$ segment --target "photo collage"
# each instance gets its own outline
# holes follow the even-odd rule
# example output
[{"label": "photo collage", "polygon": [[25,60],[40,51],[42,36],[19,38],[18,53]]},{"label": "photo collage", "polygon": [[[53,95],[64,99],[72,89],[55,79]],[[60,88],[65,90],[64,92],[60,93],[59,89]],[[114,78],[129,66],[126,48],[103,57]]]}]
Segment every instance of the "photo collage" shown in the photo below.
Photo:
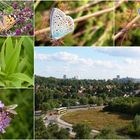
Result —
[{"label": "photo collage", "polygon": [[140,139],[140,47],[140,0],[0,0],[0,139]]}]

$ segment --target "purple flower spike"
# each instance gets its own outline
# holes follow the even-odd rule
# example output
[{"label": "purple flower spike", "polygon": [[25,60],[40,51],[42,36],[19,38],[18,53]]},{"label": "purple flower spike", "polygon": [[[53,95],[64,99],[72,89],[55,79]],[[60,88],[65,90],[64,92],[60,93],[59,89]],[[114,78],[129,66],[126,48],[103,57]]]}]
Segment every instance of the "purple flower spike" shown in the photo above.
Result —
[{"label": "purple flower spike", "polygon": [[30,35],[34,35],[34,31],[32,30],[28,33],[30,33]]},{"label": "purple flower spike", "polygon": [[32,11],[31,10],[31,9],[27,7],[25,7],[23,11],[26,12]]},{"label": "purple flower spike", "polygon": [[25,20],[22,16],[19,20],[19,23],[24,23]]},{"label": "purple flower spike", "polygon": [[4,106],[4,105],[0,100],[0,108],[3,108]]},{"label": "purple flower spike", "polygon": [[20,29],[16,29],[15,33],[16,31],[16,35],[20,35],[21,34],[21,30]]},{"label": "purple flower spike", "polygon": [[15,1],[12,5],[13,8],[16,9],[18,8],[18,3],[16,2]]},{"label": "purple flower spike", "polygon": [[[11,114],[8,110],[7,112],[8,107],[6,106],[0,101],[0,133],[5,133],[6,132],[5,129],[10,125],[12,118],[11,119]],[[17,105],[16,104],[14,105],[10,105],[13,106],[15,108]]]},{"label": "purple flower spike", "polygon": [[9,125],[11,121],[11,119],[6,112],[2,111],[4,112],[0,112],[0,133],[5,133],[5,129],[8,125],[9,127]]},{"label": "purple flower spike", "polygon": [[28,30],[32,28],[32,24],[30,23],[29,22],[26,26],[26,27]]}]

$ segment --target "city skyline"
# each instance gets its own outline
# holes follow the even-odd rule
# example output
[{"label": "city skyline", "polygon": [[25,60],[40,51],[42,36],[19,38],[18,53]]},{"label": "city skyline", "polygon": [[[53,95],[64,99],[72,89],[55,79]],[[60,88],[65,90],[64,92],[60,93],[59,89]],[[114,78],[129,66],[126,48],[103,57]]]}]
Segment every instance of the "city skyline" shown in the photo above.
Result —
[{"label": "city skyline", "polygon": [[35,74],[40,76],[49,77],[63,78],[63,75],[67,75],[68,78],[73,78],[74,76],[78,76],[78,79],[112,79],[116,77],[116,75],[120,75],[122,79],[123,78],[128,77],[134,78],[138,78],[139,80],[140,74],[140,50],[137,48],[139,47],[129,48],[130,47],[122,48],[77,48],[73,47],[67,48],[61,47],[57,48],[47,47],[49,48],[35,48]]}]

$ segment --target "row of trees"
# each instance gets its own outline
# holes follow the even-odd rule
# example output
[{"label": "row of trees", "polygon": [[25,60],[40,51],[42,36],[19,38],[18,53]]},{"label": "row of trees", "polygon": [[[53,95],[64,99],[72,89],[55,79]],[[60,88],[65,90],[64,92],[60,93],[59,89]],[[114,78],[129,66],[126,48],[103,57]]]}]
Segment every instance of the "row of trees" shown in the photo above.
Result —
[{"label": "row of trees", "polygon": [[140,98],[138,97],[130,97],[126,98],[122,97],[117,97],[119,98],[116,98],[109,102],[108,105],[103,109],[106,111],[117,112],[129,114],[133,115],[140,114]]},{"label": "row of trees", "polygon": [[77,99],[59,99],[61,100],[55,99],[51,99],[41,102],[43,103],[39,102],[41,103],[37,105],[39,105],[38,108],[39,110],[43,110],[45,111],[50,110],[54,108],[59,108],[60,106],[60,105],[64,107],[67,107],[79,105],[95,104],[99,106],[107,103],[109,100],[105,100],[101,97],[97,97],[96,96],[92,97],[80,97]]},{"label": "row of trees", "polygon": [[[79,90],[83,88],[84,89],[84,93],[90,94],[91,95],[95,95],[96,93],[100,94],[101,93],[112,93],[108,95],[111,96],[113,96],[118,95],[116,96],[121,96],[127,92],[129,93],[140,88],[140,84],[138,83],[133,83],[132,81],[122,82],[117,81],[113,80],[90,80],[84,79],[86,80],[68,79],[59,79],[51,77],[47,78],[38,76],[35,76],[35,84],[37,87],[38,89],[38,86],[43,90],[47,89],[54,90],[62,94],[59,95],[62,95],[66,93],[72,93],[70,94],[78,93],[78,89]],[[58,96],[57,98],[61,97],[62,96]],[[114,95],[111,94],[114,93]]]}]

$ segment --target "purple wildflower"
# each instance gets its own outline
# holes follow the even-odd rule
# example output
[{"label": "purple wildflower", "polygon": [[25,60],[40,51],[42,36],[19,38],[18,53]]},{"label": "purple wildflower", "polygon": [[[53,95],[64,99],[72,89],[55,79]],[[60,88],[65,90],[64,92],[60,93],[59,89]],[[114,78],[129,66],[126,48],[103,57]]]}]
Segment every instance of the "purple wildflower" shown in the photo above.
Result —
[{"label": "purple wildflower", "polygon": [[24,23],[25,19],[22,17],[20,18],[19,19],[19,23]]},{"label": "purple wildflower", "polygon": [[21,30],[20,29],[16,29],[15,33],[16,31],[16,35],[20,35],[21,34]]},{"label": "purple wildflower", "polygon": [[24,31],[28,31],[28,28],[27,30],[26,26],[21,29]]},{"label": "purple wildflower", "polygon": [[33,17],[33,12],[30,12],[29,18],[32,19]]},{"label": "purple wildflower", "polygon": [[23,12],[22,11],[18,13],[19,16],[23,16]]},{"label": "purple wildflower", "polygon": [[15,1],[12,5],[13,8],[16,9],[18,8],[18,3],[16,2]]},{"label": "purple wildflower", "polygon": [[3,108],[4,106],[4,105],[0,100],[0,108]]},{"label": "purple wildflower", "polygon": [[28,30],[32,28],[32,24],[30,23],[29,22],[26,26],[26,27]]},{"label": "purple wildflower", "polygon": [[5,133],[5,128],[8,127],[11,121],[11,119],[5,111],[1,111],[3,112],[0,112],[0,133]]},{"label": "purple wildflower", "polygon": [[[5,129],[10,125],[11,119],[12,121],[11,115],[6,109],[6,107],[0,100],[0,133],[5,133]],[[15,108],[17,106],[16,104]]]},{"label": "purple wildflower", "polygon": [[28,12],[32,10],[28,7],[26,7],[22,10],[25,12]]},{"label": "purple wildflower", "polygon": [[30,35],[34,35],[34,31],[32,29],[29,33]]}]

